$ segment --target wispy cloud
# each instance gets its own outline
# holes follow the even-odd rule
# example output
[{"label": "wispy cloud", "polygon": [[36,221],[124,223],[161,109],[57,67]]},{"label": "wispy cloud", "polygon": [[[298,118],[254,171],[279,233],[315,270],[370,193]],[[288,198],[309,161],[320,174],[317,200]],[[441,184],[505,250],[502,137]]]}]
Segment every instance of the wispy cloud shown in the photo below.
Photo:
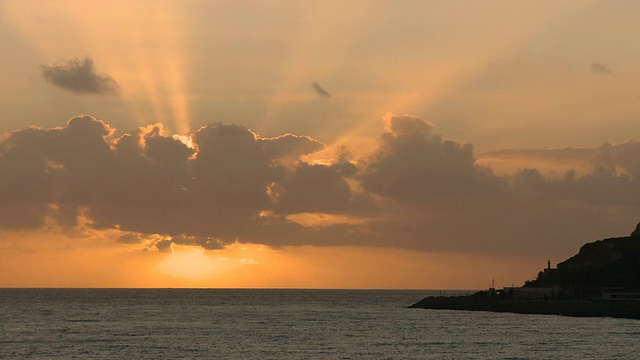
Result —
[{"label": "wispy cloud", "polygon": [[45,80],[53,85],[68,91],[78,94],[94,94],[98,95],[116,93],[119,87],[116,81],[109,75],[105,73],[99,73],[94,65],[93,60],[88,56],[83,59],[78,58],[67,60],[60,64],[50,65],[42,65],[42,76]]},{"label": "wispy cloud", "polygon": [[321,86],[318,82],[314,81],[311,85],[316,94],[323,97],[328,98],[332,96],[328,91]]}]

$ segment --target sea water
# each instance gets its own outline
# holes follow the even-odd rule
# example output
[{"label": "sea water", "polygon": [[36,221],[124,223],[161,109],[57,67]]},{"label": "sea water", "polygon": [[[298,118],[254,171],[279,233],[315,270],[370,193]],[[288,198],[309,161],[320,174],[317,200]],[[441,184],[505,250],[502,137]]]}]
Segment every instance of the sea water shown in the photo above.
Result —
[{"label": "sea water", "polygon": [[604,318],[575,318],[555,316],[416,309],[405,308],[425,296],[442,294],[438,291],[316,290],[183,289],[0,289],[0,359],[348,359],[640,359],[640,321]]}]

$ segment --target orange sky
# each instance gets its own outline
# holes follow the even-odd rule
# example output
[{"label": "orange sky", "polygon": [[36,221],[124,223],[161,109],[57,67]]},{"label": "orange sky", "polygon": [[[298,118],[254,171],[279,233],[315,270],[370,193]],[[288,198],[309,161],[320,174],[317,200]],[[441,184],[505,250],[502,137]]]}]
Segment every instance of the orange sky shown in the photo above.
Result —
[{"label": "orange sky", "polygon": [[46,235],[46,240],[30,238],[24,234],[12,234],[21,241],[3,248],[0,261],[7,270],[0,277],[3,287],[165,287],[262,288],[266,287],[285,288],[319,288],[466,289],[474,289],[487,286],[496,278],[496,286],[511,286],[530,276],[530,269],[536,270],[542,266],[538,257],[503,258],[492,254],[432,254],[398,249],[344,246],[322,247],[291,247],[275,249],[260,245],[233,245],[224,250],[208,251],[192,247],[174,246],[173,253],[143,252],[134,246],[125,246],[106,242],[71,239]]},{"label": "orange sky", "polygon": [[635,142],[640,132],[640,49],[635,44],[640,33],[637,2],[541,1],[529,4],[509,1],[373,1],[307,1],[239,2],[205,1],[108,2],[0,0],[0,41],[4,49],[0,64],[0,163],[0,287],[226,287],[401,288],[464,289],[517,284],[534,277],[550,258],[554,264],[571,256],[586,242],[630,233],[640,217],[640,143]]}]

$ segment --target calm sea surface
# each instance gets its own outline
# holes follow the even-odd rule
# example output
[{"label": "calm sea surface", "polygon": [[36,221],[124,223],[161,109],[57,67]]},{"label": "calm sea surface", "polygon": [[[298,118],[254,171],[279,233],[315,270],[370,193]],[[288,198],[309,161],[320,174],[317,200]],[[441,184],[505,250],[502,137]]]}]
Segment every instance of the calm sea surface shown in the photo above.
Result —
[{"label": "calm sea surface", "polygon": [[603,318],[573,318],[553,316],[411,309],[404,308],[425,296],[440,293],[436,291],[273,290],[96,289],[0,289],[0,359],[250,359],[586,359],[640,359],[640,321]]}]

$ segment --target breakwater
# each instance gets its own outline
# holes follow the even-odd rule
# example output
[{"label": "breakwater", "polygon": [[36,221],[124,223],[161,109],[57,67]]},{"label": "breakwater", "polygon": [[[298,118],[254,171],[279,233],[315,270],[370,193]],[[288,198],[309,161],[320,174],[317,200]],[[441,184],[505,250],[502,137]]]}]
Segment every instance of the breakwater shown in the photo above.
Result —
[{"label": "breakwater", "polygon": [[448,297],[427,297],[412,305],[408,308],[478,311],[503,312],[526,314],[534,314],[557,315],[579,317],[608,317],[617,318],[640,319],[640,302],[609,302],[603,301],[533,300],[500,299],[494,298],[482,298],[470,296],[454,296]]}]

